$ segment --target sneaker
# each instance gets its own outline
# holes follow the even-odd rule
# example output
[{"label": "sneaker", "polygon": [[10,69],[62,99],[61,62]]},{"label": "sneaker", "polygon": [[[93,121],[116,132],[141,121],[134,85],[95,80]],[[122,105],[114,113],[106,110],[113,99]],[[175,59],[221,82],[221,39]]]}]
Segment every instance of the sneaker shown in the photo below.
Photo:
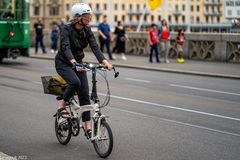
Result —
[{"label": "sneaker", "polygon": [[52,48],[50,52],[53,53],[54,53],[54,50]]},{"label": "sneaker", "polygon": [[177,62],[180,63],[184,63],[186,61],[182,58],[177,58]]},{"label": "sneaker", "polygon": [[122,58],[123,60],[127,60],[126,56],[123,54],[122,53]]},{"label": "sneaker", "polygon": [[112,59],[116,59],[116,55],[114,54],[112,54]]},{"label": "sneaker", "polygon": [[168,59],[164,61],[167,63],[170,63]]}]

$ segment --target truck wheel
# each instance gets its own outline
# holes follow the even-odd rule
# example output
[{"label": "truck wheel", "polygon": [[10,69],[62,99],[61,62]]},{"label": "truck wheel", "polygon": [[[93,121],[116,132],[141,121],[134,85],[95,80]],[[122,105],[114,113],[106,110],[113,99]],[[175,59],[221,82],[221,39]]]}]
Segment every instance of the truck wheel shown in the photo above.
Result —
[{"label": "truck wheel", "polygon": [[0,63],[1,63],[4,57],[5,56],[0,55]]},{"label": "truck wheel", "polygon": [[7,52],[7,50],[2,48],[0,50],[0,64],[5,56],[6,58]]},{"label": "truck wheel", "polygon": [[22,52],[20,54],[23,56],[29,56],[29,49],[27,48],[22,48],[20,51]]}]

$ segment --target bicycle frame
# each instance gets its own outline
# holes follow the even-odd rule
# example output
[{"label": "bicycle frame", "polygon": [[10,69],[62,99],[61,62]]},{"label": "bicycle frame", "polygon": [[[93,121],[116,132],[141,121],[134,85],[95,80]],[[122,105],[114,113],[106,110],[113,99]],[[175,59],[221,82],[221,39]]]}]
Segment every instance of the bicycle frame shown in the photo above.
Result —
[{"label": "bicycle frame", "polygon": [[[92,104],[80,106],[74,98],[75,97],[72,97],[67,105],[67,108],[69,108],[70,112],[73,117],[73,118],[77,118],[79,122],[80,122],[82,116],[83,112],[90,111],[94,111],[94,115],[91,118],[92,126],[91,141],[93,141],[99,137],[100,137],[99,133],[100,125],[101,120],[106,118],[108,117],[102,114],[101,114],[100,110],[99,99],[97,93],[97,87],[96,82],[97,84],[96,75],[96,67],[94,67],[91,69],[92,73],[92,91],[90,99],[95,103],[93,104]],[[95,130],[94,124],[97,122],[98,127],[96,128],[99,130],[95,131]],[[80,128],[81,128],[86,132],[82,124],[80,123]],[[94,137],[94,133],[96,133],[95,135]]]},{"label": "bicycle frame", "polygon": [[[80,106],[73,97],[70,101],[68,106],[67,107],[70,111],[73,118],[77,118],[79,121],[80,122],[83,112],[89,111],[93,111],[95,112],[94,114],[91,118],[92,126],[91,141],[95,141],[94,140],[99,138],[100,137],[99,132],[101,121],[106,118],[108,117],[102,114],[101,113],[99,108],[99,104],[98,103],[94,103],[94,104]],[[98,128],[97,126],[97,131],[95,131],[95,129],[94,125],[97,121]],[[80,128],[81,128],[86,132],[83,126],[83,125],[80,124]],[[94,137],[94,133],[96,133],[95,135]]]}]

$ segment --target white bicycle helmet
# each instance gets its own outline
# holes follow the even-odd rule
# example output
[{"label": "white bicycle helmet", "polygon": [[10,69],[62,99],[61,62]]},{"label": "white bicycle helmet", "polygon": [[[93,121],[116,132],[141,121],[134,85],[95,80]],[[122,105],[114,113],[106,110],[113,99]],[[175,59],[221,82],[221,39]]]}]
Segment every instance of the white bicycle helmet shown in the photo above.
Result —
[{"label": "white bicycle helmet", "polygon": [[78,14],[78,15],[82,16],[83,14],[92,13],[92,10],[88,4],[82,3],[77,3],[73,5],[71,9],[71,13],[73,17],[74,16]]}]

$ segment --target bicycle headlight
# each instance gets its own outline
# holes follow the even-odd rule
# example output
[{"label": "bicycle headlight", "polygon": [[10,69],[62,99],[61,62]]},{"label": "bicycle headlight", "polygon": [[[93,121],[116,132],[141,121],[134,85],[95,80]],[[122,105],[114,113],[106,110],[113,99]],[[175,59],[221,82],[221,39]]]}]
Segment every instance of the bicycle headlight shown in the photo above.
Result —
[{"label": "bicycle headlight", "polygon": [[89,65],[89,68],[93,68],[94,66],[91,62]]}]

